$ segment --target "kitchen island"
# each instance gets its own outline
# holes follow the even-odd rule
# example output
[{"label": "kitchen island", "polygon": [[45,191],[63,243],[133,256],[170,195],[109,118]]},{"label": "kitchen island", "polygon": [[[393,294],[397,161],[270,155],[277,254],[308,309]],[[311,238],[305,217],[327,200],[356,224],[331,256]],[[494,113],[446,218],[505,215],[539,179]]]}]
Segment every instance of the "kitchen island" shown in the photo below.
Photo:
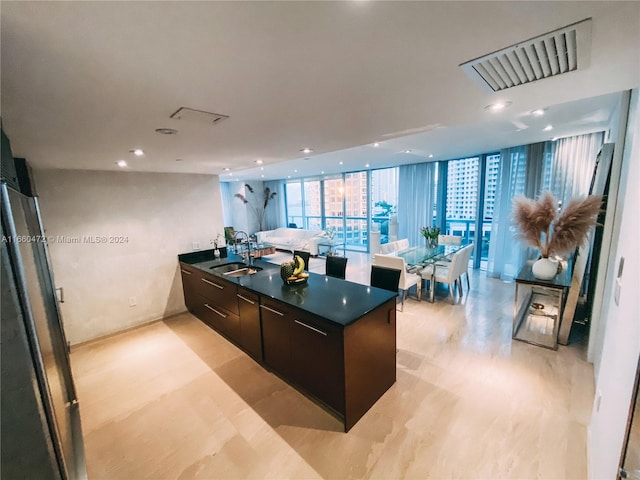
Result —
[{"label": "kitchen island", "polygon": [[185,300],[188,309],[197,317],[243,349],[259,363],[320,404],[342,420],[346,432],[362,417],[396,380],[396,293],[310,272],[307,283],[299,285],[285,285],[280,277],[280,266],[257,260],[253,262],[255,273],[243,275],[243,258],[231,254],[227,257],[215,259],[211,250],[179,255]]}]

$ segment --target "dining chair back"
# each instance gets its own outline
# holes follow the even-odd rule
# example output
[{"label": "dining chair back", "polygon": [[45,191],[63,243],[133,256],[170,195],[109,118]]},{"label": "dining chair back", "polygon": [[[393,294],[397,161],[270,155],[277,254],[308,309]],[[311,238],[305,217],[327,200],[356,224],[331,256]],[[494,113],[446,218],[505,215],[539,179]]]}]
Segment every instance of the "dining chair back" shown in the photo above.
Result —
[{"label": "dining chair back", "polygon": [[382,244],[380,247],[380,253],[382,254],[386,254],[393,253],[395,250],[395,242],[387,242],[389,243]]},{"label": "dining chair back", "polygon": [[464,268],[463,272],[466,276],[466,282],[469,291],[470,289],[469,266],[469,262],[471,254],[472,254],[474,245],[470,244],[462,249],[463,255],[461,261]]},{"label": "dining chair back", "polygon": [[345,279],[346,275],[347,257],[343,257],[331,255],[326,256],[326,268],[325,273],[326,275],[338,278]]},{"label": "dining chair back", "polygon": [[396,243],[396,250],[399,251],[408,249],[410,246],[409,240],[406,238],[395,241],[397,242]]},{"label": "dining chair back", "polygon": [[380,252],[383,254],[388,254],[403,250],[410,248],[410,244],[408,239],[404,238],[396,241],[389,242],[380,246]]},{"label": "dining chair back", "polygon": [[297,255],[301,257],[304,261],[305,265],[305,270],[309,270],[309,268],[310,252],[308,251],[294,250],[294,256]]},{"label": "dining chair back", "polygon": [[401,272],[397,269],[379,266],[377,265],[371,265],[370,285],[379,288],[398,293]]},{"label": "dining chair back", "polygon": [[448,265],[436,264],[425,267],[420,273],[422,279],[430,281],[431,299],[433,302],[436,282],[445,283],[449,285],[449,291],[452,304],[455,304],[454,285],[456,285],[459,298],[461,299],[463,295],[462,289],[461,276],[467,272],[469,257],[474,245],[469,245],[456,252]]},{"label": "dining chair back", "polygon": [[461,245],[463,236],[449,235],[439,235],[438,238],[438,244],[443,245]]},{"label": "dining chair back", "polygon": [[400,270],[399,289],[402,290],[401,301],[401,310],[403,310],[404,300],[407,295],[408,291],[412,286],[416,285],[416,294],[419,301],[421,298],[421,276],[415,273],[411,273],[407,272],[407,267],[404,258],[394,256],[379,254],[375,254],[374,259],[374,265]]}]

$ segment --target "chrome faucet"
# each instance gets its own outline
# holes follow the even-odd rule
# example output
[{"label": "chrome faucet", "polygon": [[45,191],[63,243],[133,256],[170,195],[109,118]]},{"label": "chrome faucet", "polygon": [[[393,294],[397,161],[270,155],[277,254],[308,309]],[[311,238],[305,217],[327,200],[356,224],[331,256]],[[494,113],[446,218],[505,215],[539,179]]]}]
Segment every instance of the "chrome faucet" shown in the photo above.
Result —
[{"label": "chrome faucet", "polygon": [[[251,243],[249,237],[247,233],[243,231],[238,231],[235,233],[234,240],[235,245],[236,249],[235,252],[237,255],[237,244],[238,244],[237,240],[239,235],[241,234],[244,236],[247,247],[247,255],[249,262],[250,265],[254,264],[253,263],[253,257],[251,253]],[[241,250],[241,255],[244,256],[244,254],[242,254],[242,248]],[[241,244],[242,246],[242,241]]]}]

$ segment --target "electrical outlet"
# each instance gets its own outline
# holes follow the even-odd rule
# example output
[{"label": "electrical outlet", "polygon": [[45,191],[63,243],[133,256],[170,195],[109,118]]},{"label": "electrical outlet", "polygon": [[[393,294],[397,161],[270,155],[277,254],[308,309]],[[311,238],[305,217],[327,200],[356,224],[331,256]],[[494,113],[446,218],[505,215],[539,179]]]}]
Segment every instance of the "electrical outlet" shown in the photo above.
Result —
[{"label": "electrical outlet", "polygon": [[199,242],[193,242],[192,245],[193,250],[200,250],[200,246]]},{"label": "electrical outlet", "polygon": [[136,306],[137,305],[137,301],[136,297],[129,297],[129,306],[132,307]]}]

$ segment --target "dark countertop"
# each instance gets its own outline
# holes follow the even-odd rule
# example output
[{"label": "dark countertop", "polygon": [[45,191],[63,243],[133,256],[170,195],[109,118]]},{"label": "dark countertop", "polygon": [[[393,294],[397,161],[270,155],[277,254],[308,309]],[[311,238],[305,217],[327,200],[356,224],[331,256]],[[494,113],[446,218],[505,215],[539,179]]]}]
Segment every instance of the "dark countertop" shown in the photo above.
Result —
[{"label": "dark countertop", "polygon": [[309,273],[307,285],[285,285],[280,276],[280,266],[259,260],[254,260],[254,265],[264,269],[255,274],[241,277],[230,277],[217,274],[210,268],[232,262],[245,261],[242,257],[229,253],[228,257],[215,259],[211,250],[178,255],[178,260],[210,274],[217,276],[259,294],[279,301],[344,326],[352,323],[391,299],[397,297],[397,293],[319,274]]}]

